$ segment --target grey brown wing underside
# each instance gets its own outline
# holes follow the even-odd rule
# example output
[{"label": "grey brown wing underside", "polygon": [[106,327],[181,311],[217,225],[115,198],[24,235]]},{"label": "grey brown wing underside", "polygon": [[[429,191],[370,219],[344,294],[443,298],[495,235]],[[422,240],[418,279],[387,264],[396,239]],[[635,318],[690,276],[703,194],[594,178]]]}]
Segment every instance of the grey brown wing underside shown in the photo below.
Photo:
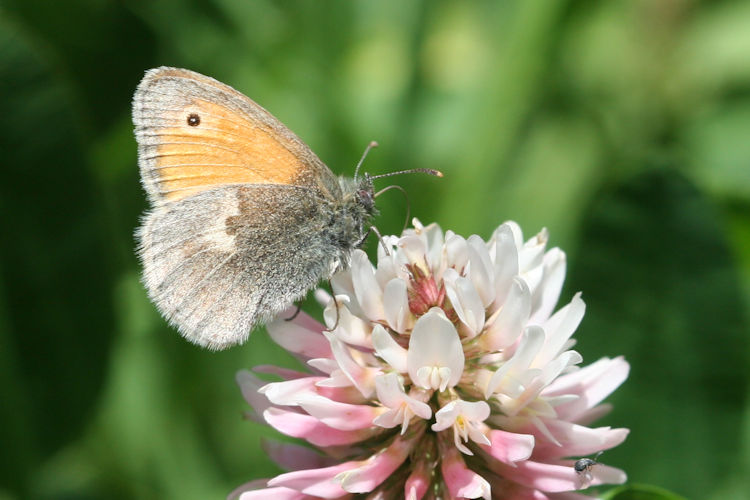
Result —
[{"label": "grey brown wing underside", "polygon": [[279,313],[302,296],[339,265],[343,255],[328,233],[331,213],[314,191],[288,186],[251,185],[226,187],[205,192],[158,208],[146,215],[137,235],[140,243],[139,251],[144,267],[144,282],[150,296],[167,319],[190,341],[211,349],[222,349],[245,341],[253,327]]}]

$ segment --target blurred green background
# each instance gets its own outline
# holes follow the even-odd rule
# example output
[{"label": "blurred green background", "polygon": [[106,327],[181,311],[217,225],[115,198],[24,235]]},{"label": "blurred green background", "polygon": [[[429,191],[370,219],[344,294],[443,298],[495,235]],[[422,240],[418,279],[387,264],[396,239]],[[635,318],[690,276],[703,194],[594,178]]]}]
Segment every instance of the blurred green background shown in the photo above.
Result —
[{"label": "blurred green background", "polygon": [[[586,364],[602,356],[625,355],[632,365],[630,380],[609,399],[615,409],[600,424],[632,428],[628,441],[601,458],[628,471],[631,482],[656,484],[692,499],[750,499],[750,412],[748,407],[750,279],[750,2],[680,0],[407,2],[403,1],[123,0],[1,0],[0,5],[0,154],[3,176],[0,199],[0,499],[193,499],[222,498],[239,483],[278,472],[260,450],[261,437],[276,434],[241,418],[246,406],[232,378],[237,370],[269,361],[291,363],[261,332],[229,352],[211,353],[190,345],[165,325],[141,288],[132,234],[146,203],[138,178],[129,99],[146,69],[161,65],[186,67],[211,75],[250,95],[300,135],[336,173],[350,174],[366,143],[380,142],[364,166],[372,174],[413,167],[439,168],[444,180],[416,175],[397,178],[409,193],[414,215],[465,235],[477,233],[485,237],[506,218],[519,221],[529,237],[545,226],[570,258],[563,302],[582,289],[589,308],[576,338]],[[376,223],[383,234],[401,231],[406,204],[397,192],[378,199],[383,214]]]}]

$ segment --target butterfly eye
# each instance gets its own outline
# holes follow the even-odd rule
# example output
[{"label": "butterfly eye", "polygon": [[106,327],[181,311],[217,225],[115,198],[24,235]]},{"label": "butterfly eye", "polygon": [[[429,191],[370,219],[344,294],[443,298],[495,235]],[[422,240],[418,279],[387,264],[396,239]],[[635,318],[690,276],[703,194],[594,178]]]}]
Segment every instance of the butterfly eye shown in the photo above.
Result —
[{"label": "butterfly eye", "polygon": [[194,114],[190,114],[187,118],[187,124],[194,127],[199,125],[200,123],[200,117],[198,114],[192,113]]}]

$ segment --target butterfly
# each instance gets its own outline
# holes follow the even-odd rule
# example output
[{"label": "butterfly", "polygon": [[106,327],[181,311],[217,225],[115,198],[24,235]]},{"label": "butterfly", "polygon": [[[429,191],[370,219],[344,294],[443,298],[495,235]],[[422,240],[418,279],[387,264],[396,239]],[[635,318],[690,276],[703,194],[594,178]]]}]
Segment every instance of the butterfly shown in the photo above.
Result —
[{"label": "butterfly", "polygon": [[[161,67],[147,71],[133,95],[133,117],[141,180],[150,204],[136,232],[138,253],[143,266],[143,281],[152,301],[171,324],[189,341],[214,351],[244,342],[253,328],[282,312],[320,282],[347,267],[350,253],[364,242],[376,211],[373,176],[336,177],[302,140],[258,104],[236,90],[212,78],[184,69]],[[443,174],[427,169],[413,169],[437,175]]]}]

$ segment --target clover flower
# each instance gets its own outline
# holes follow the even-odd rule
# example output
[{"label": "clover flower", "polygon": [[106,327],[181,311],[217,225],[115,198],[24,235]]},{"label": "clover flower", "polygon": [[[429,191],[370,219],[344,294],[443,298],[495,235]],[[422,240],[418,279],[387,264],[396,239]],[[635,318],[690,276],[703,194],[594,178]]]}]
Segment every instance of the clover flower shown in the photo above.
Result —
[{"label": "clover flower", "polygon": [[545,251],[548,237],[545,229],[524,243],[520,228],[511,221],[500,226],[487,243],[475,235],[465,238],[434,225],[424,226],[415,220],[414,229],[383,238],[375,268],[361,250],[353,252],[349,269],[335,275],[331,283],[336,300],[319,290],[327,328],[303,313],[291,322],[279,318],[267,326],[272,339],[310,366],[310,374],[266,365],[255,368],[254,372],[279,376],[283,381],[266,383],[248,370],[236,375],[243,394],[254,410],[253,416],[287,435],[305,440],[312,448],[289,444],[269,445],[268,454],[288,472],[241,486],[229,497],[242,499],[441,499],[464,498],[505,499],[580,499],[589,497],[573,492],[593,485],[624,483],[625,472],[598,462],[583,476],[573,468],[577,459],[621,444],[629,430],[587,426],[610,409],[600,402],[626,379],[630,366],[621,358],[603,358],[583,368],[571,337],[584,315],[585,305],[579,294],[553,314],[565,275],[565,254],[557,248]]}]

